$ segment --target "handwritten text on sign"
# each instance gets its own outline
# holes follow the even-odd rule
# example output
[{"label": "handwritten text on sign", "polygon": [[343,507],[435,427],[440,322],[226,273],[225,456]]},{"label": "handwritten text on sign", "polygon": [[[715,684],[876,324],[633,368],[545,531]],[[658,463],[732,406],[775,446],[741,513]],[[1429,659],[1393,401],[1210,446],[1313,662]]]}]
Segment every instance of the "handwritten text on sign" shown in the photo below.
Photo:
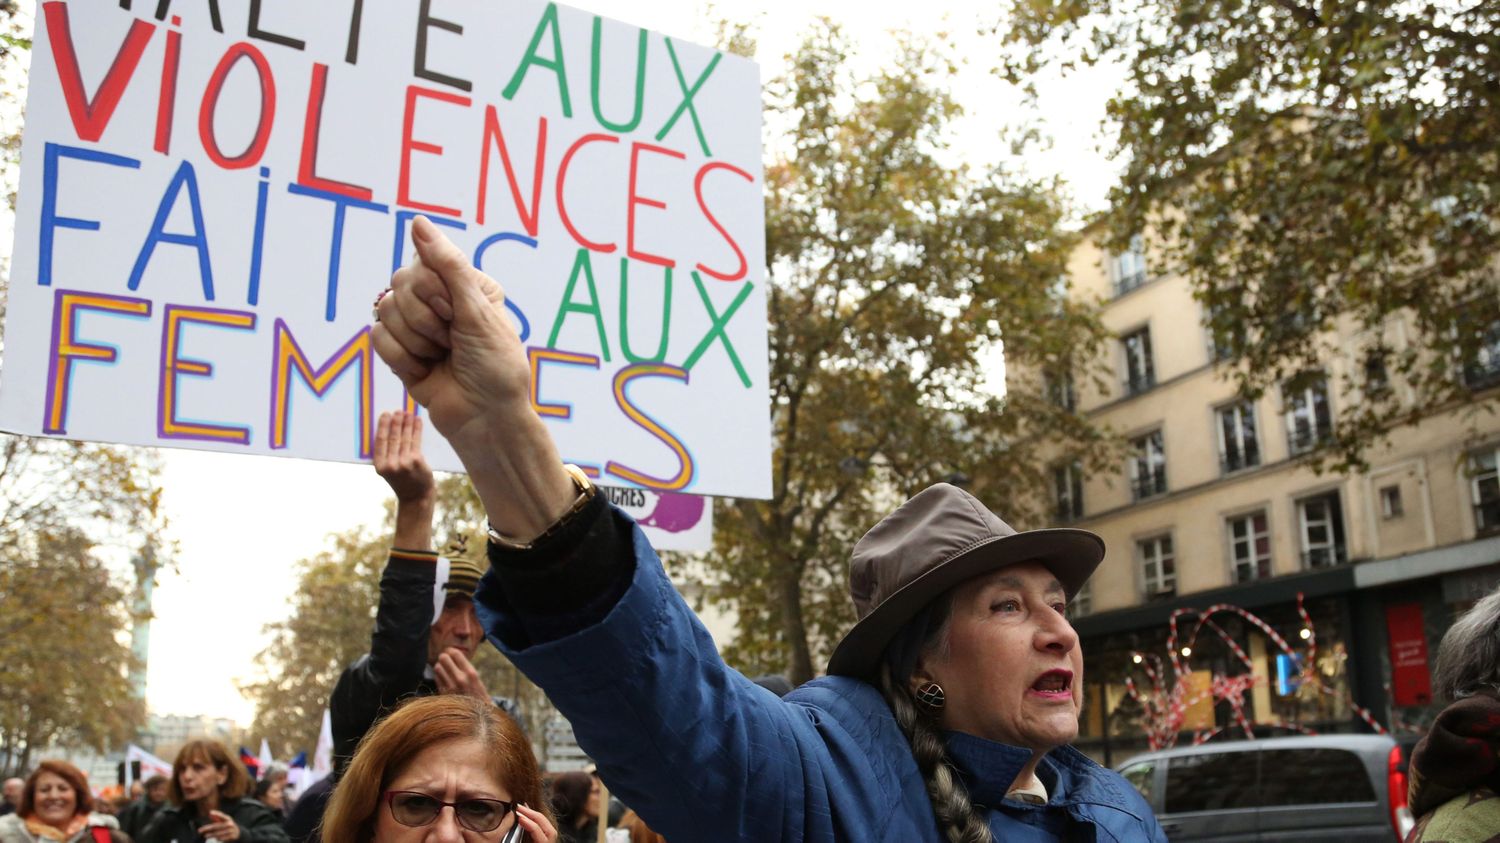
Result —
[{"label": "handwritten text on sign", "polygon": [[[352,461],[367,459],[377,413],[409,401],[370,347],[370,301],[406,259],[411,217],[426,213],[507,289],[509,313],[530,353],[535,408],[549,423],[563,453],[608,484],[751,497],[769,494],[759,74],[747,61],[555,4],[526,0],[392,0],[148,2],[51,1],[39,5],[0,404],[0,425],[31,434]],[[457,470],[451,450],[437,442],[434,464]]]}]

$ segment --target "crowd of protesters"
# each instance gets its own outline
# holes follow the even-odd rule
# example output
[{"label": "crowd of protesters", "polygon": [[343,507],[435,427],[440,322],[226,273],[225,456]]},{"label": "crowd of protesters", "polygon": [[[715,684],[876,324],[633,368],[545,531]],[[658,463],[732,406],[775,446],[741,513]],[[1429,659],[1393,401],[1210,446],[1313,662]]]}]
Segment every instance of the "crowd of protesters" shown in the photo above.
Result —
[{"label": "crowd of protesters", "polygon": [[[836,646],[824,677],[794,689],[781,677],[747,678],[726,666],[633,521],[599,494],[584,471],[564,464],[530,401],[528,359],[505,312],[503,292],[422,216],[411,226],[418,256],[377,300],[371,341],[461,459],[489,518],[488,564],[439,557],[432,532],[437,487],[422,452],[422,419],[412,412],[385,413],[378,420],[373,466],[396,496],[395,534],[382,578],[369,649],[342,672],[328,702],[334,749],[333,774],[289,801],[283,775],[255,780],[217,740],[192,740],[177,753],[170,778],[148,778],[137,801],[112,807],[96,801],[82,772],[66,762],[46,760],[24,778],[5,781],[0,843],[421,843],[431,837],[475,843],[655,843],[695,841],[851,841],[1166,840],[1148,804],[1132,786],[1072,748],[1082,702],[1082,652],[1064,610],[1104,558],[1102,540],[1076,528],[1017,532],[963,489],[939,483],[900,505],[856,543],[849,586],[859,620]],[[1438,663],[1446,695],[1455,701],[1413,759],[1412,802],[1422,820],[1413,839],[1458,840],[1497,828],[1500,742],[1500,599],[1487,599],[1445,639]],[[491,695],[471,660],[486,638],[549,694],[599,768],[544,777],[513,703]],[[1464,808],[1484,802],[1484,828],[1463,825],[1481,814]]]}]

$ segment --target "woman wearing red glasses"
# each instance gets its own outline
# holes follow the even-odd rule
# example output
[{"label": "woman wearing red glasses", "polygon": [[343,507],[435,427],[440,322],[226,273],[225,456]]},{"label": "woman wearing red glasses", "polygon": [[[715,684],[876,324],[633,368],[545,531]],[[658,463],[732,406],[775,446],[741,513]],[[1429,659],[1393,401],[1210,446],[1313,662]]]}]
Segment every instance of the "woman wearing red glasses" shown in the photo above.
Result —
[{"label": "woman wearing red glasses", "polygon": [[458,694],[416,698],[386,717],[364,738],[332,796],[322,826],[321,843],[556,843],[557,833],[546,808],[540,771],[530,745],[517,725],[493,706]]}]

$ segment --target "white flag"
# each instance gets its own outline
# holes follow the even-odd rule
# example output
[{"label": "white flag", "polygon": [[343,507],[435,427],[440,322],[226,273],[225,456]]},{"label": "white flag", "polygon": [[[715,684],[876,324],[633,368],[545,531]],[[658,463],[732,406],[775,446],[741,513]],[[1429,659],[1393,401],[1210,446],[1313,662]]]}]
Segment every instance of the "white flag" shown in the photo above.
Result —
[{"label": "white flag", "polygon": [[133,762],[140,762],[142,781],[154,775],[160,774],[170,779],[172,775],[172,765],[137,746],[133,744],[128,744],[125,757],[125,786],[127,794],[132,780]]},{"label": "white flag", "polygon": [[325,708],[320,734],[314,754],[313,766],[310,773],[305,780],[305,787],[309,787],[314,783],[330,774],[333,768],[333,740],[331,730],[331,720],[329,712]]},{"label": "white flag", "polygon": [[269,774],[270,769],[273,763],[273,757],[267,739],[263,738],[260,749],[258,760],[258,764],[261,776],[264,777]]}]

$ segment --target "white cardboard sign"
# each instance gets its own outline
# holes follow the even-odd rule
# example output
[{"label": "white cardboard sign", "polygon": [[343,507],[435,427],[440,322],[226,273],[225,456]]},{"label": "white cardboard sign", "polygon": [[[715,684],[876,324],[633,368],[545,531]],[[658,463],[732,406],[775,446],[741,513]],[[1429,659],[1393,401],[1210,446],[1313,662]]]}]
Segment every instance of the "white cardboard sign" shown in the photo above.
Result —
[{"label": "white cardboard sign", "polygon": [[[48,0],[38,5],[0,399],[0,427],[25,434],[345,461],[367,460],[378,412],[406,405],[407,395],[370,348],[370,303],[410,254],[410,219],[425,213],[507,289],[509,310],[533,361],[533,399],[564,454],[607,485],[710,495],[767,497],[770,490],[760,86],[753,62],[540,0],[193,0]],[[436,468],[460,469],[451,449],[434,435],[428,455]]]}]

